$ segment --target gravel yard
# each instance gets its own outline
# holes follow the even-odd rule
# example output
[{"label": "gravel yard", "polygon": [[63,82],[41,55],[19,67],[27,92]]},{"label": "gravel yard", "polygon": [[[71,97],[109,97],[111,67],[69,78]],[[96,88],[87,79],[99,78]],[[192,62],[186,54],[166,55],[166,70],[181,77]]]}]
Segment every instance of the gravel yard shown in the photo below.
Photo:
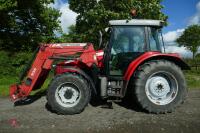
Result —
[{"label": "gravel yard", "polygon": [[7,133],[12,132],[27,133],[27,132],[31,133],[35,132],[40,133],[63,132],[67,133],[78,132],[84,132],[88,133],[93,132],[113,132],[120,133],[147,132],[154,133],[167,132],[171,133],[176,132],[188,133],[186,132],[199,133],[200,131],[200,89],[190,90],[189,95],[185,103],[178,108],[173,113],[157,115],[155,114],[149,114],[137,109],[128,108],[119,104],[113,104],[113,109],[109,109],[101,108],[101,106],[94,107],[90,105],[80,114],[68,116],[58,115],[49,111],[46,107],[46,98],[42,97],[30,104],[18,106],[14,107],[12,102],[10,102],[8,98],[0,98],[0,133]]}]

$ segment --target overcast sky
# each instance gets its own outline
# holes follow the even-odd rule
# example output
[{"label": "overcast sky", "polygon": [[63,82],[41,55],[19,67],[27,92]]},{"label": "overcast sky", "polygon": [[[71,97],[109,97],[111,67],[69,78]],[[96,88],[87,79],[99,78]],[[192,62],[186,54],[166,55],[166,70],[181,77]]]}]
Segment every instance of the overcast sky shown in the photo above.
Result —
[{"label": "overcast sky", "polygon": [[[165,14],[169,16],[168,23],[169,21],[169,25],[163,29],[165,44],[166,42],[166,51],[169,52],[176,52],[180,53],[183,57],[192,57],[192,53],[187,50],[183,47],[177,47],[177,45],[174,41],[181,35],[186,27],[193,24],[200,24],[200,1],[198,0],[163,0],[162,5],[164,5],[164,9],[162,10]],[[55,3],[50,5],[53,7],[59,10],[62,14],[60,18],[61,22],[61,26],[64,32],[67,33],[68,31],[68,27],[73,24],[75,24],[75,22],[77,14],[69,9],[69,5],[67,0],[55,0]]]}]

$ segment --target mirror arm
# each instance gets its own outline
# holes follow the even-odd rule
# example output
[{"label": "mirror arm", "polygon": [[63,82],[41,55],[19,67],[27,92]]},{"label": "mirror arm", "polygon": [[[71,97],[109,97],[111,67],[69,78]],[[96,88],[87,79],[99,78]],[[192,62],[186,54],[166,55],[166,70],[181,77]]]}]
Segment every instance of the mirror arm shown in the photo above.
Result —
[{"label": "mirror arm", "polygon": [[99,49],[101,47],[102,43],[102,37],[103,35],[101,31],[99,31],[100,38],[99,41]]}]

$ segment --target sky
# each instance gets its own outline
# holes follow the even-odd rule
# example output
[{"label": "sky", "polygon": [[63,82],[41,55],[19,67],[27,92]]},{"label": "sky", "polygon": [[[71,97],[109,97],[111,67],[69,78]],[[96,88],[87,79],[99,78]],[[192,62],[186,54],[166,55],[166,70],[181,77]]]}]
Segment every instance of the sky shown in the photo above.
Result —
[{"label": "sky", "polygon": [[200,10],[200,3],[197,5],[199,1],[200,0],[163,0],[162,5],[164,6],[163,13],[167,15],[169,18],[168,20],[169,24],[168,26],[164,28],[164,32],[171,31],[178,29],[182,29],[191,24],[196,24],[199,20],[199,18],[196,18],[197,16],[200,17],[200,14],[198,14],[198,10]]},{"label": "sky", "polygon": [[[192,57],[192,53],[189,51],[184,47],[177,47],[177,45],[175,42],[175,41],[183,32],[188,26],[195,24],[200,24],[200,0],[163,0],[162,5],[164,6],[163,13],[167,15],[169,17],[168,20],[168,26],[163,28],[164,38],[164,39],[166,46],[166,51],[169,52],[176,52],[180,53],[183,57]],[[200,48],[199,51],[200,53]]]},{"label": "sky", "polygon": [[[163,35],[166,46],[166,51],[168,52],[172,52],[172,53],[176,52],[180,53],[183,57],[192,57],[192,53],[189,51],[184,47],[178,47],[175,41],[183,32],[187,27],[193,24],[200,24],[200,0],[165,0],[161,3],[164,7],[161,11],[168,16],[168,26],[164,27],[163,30]],[[60,24],[64,32],[67,33],[68,31],[68,27],[73,24],[75,24],[75,22],[77,14],[69,9],[69,7],[68,0],[55,0],[55,3],[50,5],[50,6],[55,8],[59,10],[62,14],[60,18],[61,24]],[[200,48],[199,51],[200,53]]]}]

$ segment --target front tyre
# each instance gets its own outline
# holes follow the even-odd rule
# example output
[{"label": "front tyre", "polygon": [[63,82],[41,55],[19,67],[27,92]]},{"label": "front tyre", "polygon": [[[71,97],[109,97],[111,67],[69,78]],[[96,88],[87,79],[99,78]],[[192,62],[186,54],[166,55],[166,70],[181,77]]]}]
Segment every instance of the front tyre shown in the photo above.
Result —
[{"label": "front tyre", "polygon": [[91,95],[91,91],[89,85],[85,79],[81,76],[77,74],[71,73],[64,73],[66,74],[59,75],[54,78],[50,84],[48,90],[47,96],[48,104],[51,108],[54,111],[59,114],[74,114],[81,113],[84,109],[88,103],[90,99]]},{"label": "front tyre", "polygon": [[149,112],[154,113],[164,113],[171,112],[179,105],[184,102],[187,93],[186,84],[186,82],[183,74],[181,70],[178,66],[171,62],[163,60],[160,60],[156,61],[151,61],[146,63],[140,67],[137,71],[135,75],[135,80],[134,84],[137,101],[141,107]]}]

